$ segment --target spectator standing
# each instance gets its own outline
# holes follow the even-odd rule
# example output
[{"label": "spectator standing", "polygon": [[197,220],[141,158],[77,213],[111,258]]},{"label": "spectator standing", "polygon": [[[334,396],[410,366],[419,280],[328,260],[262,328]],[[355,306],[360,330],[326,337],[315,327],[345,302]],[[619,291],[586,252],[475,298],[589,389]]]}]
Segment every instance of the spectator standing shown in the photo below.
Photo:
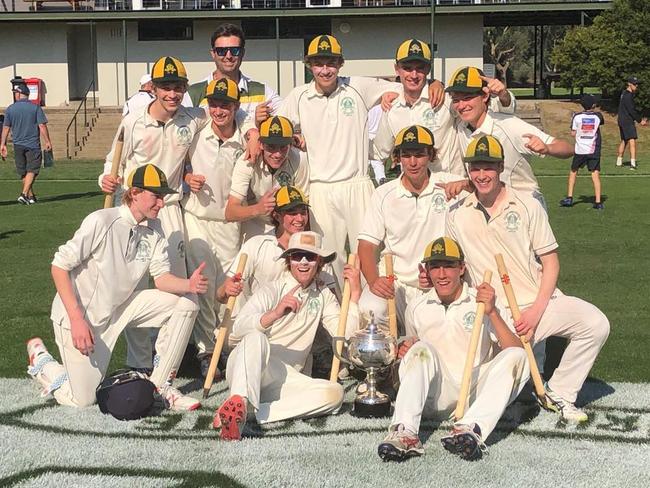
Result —
[{"label": "spectator standing", "polygon": [[125,103],[123,109],[122,116],[126,116],[128,113],[133,112],[142,107],[149,105],[156,97],[152,94],[153,88],[153,84],[151,76],[148,72],[140,78],[140,87],[139,91],[130,97]]},{"label": "spectator standing", "polygon": [[630,154],[630,170],[637,170],[636,157],[636,144],[637,134],[635,122],[639,122],[643,126],[647,126],[647,118],[641,118],[636,109],[634,99],[634,95],[638,89],[639,81],[637,77],[631,76],[627,81],[627,87],[622,93],[620,99],[618,113],[618,123],[621,141],[619,145],[616,162],[616,166],[621,167],[623,163],[623,156],[626,148],[629,144]]},{"label": "spectator standing", "polygon": [[41,107],[29,101],[29,88],[24,84],[18,84],[13,87],[14,103],[6,109],[0,144],[0,154],[4,160],[7,155],[7,141],[10,130],[13,139],[15,163],[17,172],[22,181],[22,190],[17,200],[21,204],[28,205],[35,204],[37,200],[33,190],[33,184],[40,170],[42,160],[41,141],[42,136],[45,150],[50,151],[52,146],[47,127],[47,119]]}]

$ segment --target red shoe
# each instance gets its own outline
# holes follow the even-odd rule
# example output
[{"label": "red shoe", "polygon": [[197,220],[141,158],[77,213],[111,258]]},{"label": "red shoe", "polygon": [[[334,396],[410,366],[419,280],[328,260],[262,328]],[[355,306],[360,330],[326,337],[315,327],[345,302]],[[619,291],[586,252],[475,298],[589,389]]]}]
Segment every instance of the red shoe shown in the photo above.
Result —
[{"label": "red shoe", "polygon": [[220,429],[220,438],[223,440],[241,440],[241,433],[245,424],[247,415],[247,410],[246,399],[239,395],[231,395],[217,410],[213,422],[213,429]]}]

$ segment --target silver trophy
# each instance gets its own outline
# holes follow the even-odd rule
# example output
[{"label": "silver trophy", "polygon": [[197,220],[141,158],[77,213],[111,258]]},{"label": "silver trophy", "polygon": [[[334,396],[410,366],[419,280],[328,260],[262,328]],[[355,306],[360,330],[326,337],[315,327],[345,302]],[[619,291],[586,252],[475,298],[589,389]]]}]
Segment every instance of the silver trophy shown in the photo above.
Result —
[{"label": "silver trophy", "polygon": [[[367,390],[357,395],[354,402],[353,414],[362,417],[384,417],[390,415],[391,400],[387,395],[377,390],[376,385],[377,381],[376,374],[390,366],[396,358],[397,352],[397,340],[389,334],[384,334],[377,326],[372,315],[367,328],[357,331],[347,342],[344,337],[332,337],[334,353],[342,362],[353,365],[367,372]],[[344,341],[347,351],[346,358],[339,354],[337,344]]]}]

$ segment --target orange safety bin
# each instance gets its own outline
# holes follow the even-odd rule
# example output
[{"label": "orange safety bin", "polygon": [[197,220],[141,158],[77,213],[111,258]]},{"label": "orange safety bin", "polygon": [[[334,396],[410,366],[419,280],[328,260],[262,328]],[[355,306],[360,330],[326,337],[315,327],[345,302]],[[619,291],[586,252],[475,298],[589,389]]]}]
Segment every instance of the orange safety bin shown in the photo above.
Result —
[{"label": "orange safety bin", "polygon": [[26,78],[22,81],[26,84],[30,91],[29,100],[33,103],[40,106],[45,106],[45,101],[44,84],[42,79],[33,77],[31,78]]}]

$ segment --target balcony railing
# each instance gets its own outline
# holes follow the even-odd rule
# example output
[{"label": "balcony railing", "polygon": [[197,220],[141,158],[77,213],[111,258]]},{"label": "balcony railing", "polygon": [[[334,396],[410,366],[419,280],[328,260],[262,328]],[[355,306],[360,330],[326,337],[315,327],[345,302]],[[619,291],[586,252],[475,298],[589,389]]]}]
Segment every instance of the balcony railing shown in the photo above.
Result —
[{"label": "balcony railing", "polygon": [[[3,0],[0,6],[0,15],[4,12],[33,12],[108,11],[178,10],[254,9],[292,9],[315,8],[347,8],[411,6],[430,6],[432,0]],[[558,4],[585,3],[611,3],[612,0],[549,0],[545,2],[540,0],[435,0],[435,4],[441,6],[453,6],[515,4],[538,3]]]}]

